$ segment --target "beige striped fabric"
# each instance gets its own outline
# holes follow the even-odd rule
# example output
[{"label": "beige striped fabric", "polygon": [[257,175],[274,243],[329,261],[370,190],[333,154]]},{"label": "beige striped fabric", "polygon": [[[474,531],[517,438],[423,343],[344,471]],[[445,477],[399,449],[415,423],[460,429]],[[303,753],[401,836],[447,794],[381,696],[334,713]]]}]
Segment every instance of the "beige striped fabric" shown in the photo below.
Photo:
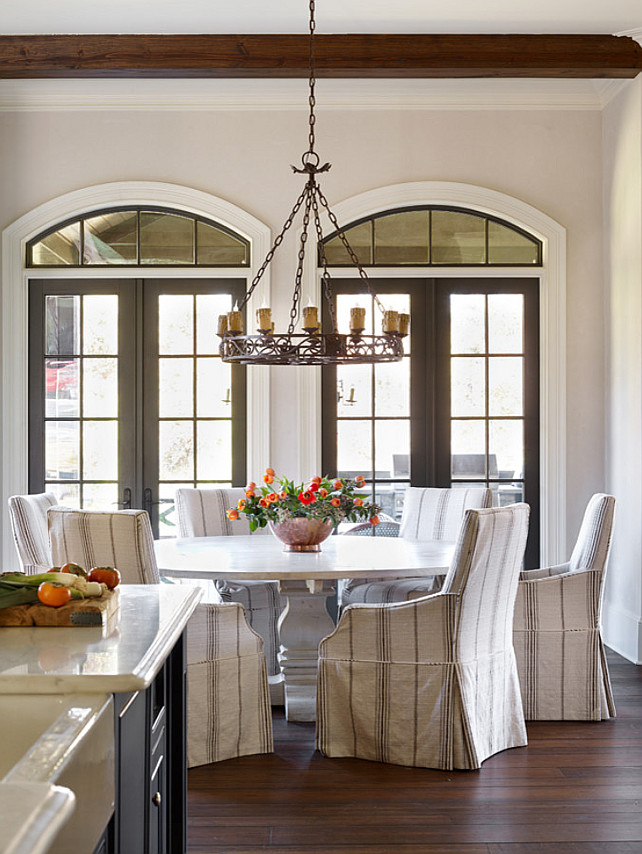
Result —
[{"label": "beige striped fabric", "polygon": [[574,550],[568,563],[521,573],[516,602],[514,641],[525,716],[527,720],[603,720],[615,716],[615,708],[600,627],[601,605],[615,510],[615,499],[610,495],[596,494],[589,501]]},{"label": "beige striped fabric", "polygon": [[335,631],[320,643],[317,712],[317,748],[324,754],[335,758],[348,756],[403,765],[448,769],[475,769],[493,753],[527,744],[512,638],[515,595],[527,537],[529,509],[524,503],[502,508],[471,510],[465,512],[454,559],[441,592],[409,602],[386,605],[352,605],[345,609]]},{"label": "beige striped fabric", "polygon": [[[178,536],[186,537],[250,535],[248,519],[242,517],[234,522],[227,519],[226,511],[237,506],[238,501],[246,495],[243,488],[219,489],[198,489],[184,488],[176,490],[175,497],[178,520]],[[218,580],[214,583],[224,601],[242,603],[251,627],[263,638],[266,661],[269,675],[281,673],[277,657],[280,647],[278,620],[284,604],[281,600],[277,582],[234,580]],[[267,528],[257,530],[254,535],[270,534]]]},{"label": "beige striped fabric", "polygon": [[[219,595],[210,584],[209,590],[215,599],[198,605],[188,624],[187,637],[188,766],[192,767],[244,755],[273,751],[271,713],[262,638],[247,624],[242,606],[221,602]],[[85,567],[96,565],[114,565],[120,570],[123,583],[158,583],[160,579],[154,553],[152,532],[147,513],[139,510],[108,512],[77,511],[54,507],[48,514],[53,556],[60,563],[71,560]]]},{"label": "beige striped fabric", "polygon": [[25,573],[32,574],[46,571],[53,565],[52,560],[47,527],[47,512],[49,508],[57,504],[57,499],[53,492],[29,495],[19,495],[13,496],[8,499],[10,521],[16,547],[22,568]]},{"label": "beige striped fabric", "polygon": [[[399,534],[402,538],[421,541],[432,540],[456,541],[461,523],[466,510],[492,507],[492,491],[486,488],[456,488],[446,489],[409,487],[405,493],[403,512]],[[356,603],[390,603],[407,601],[440,591],[444,576],[382,580],[373,579],[346,580],[339,587],[339,608]]]}]

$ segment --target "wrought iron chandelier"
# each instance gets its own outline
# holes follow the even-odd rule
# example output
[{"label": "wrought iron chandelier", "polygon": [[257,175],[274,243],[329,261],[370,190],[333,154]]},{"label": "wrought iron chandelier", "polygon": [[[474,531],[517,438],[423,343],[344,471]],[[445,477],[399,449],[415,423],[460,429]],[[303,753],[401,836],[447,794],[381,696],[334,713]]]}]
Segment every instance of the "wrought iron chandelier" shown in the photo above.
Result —
[{"label": "wrought iron chandelier", "polygon": [[[240,304],[225,315],[219,315],[217,333],[222,338],[219,350],[223,362],[242,364],[295,365],[354,364],[399,361],[403,355],[403,339],[409,332],[410,315],[385,309],[373,289],[366,273],[350,245],[317,181],[317,175],[330,169],[330,163],[321,164],[315,149],[315,85],[314,60],[315,0],[309,0],[309,123],[308,148],[301,157],[302,168],[292,167],[293,171],[307,176],[306,184]],[[276,333],[269,306],[257,309],[257,334],[243,334],[243,310],[262,278],[275,253],[301,208],[303,208],[303,226],[300,238],[289,324],[286,333]],[[328,270],[320,218],[321,209],[325,212],[369,293],[382,315],[382,331],[380,335],[365,334],[366,309],[357,305],[350,310],[350,331],[342,334],[338,329],[330,274]],[[322,332],[317,305],[304,307],[302,311],[302,332],[294,333],[300,318],[301,295],[305,252],[311,220],[316,234],[322,271],[322,293],[327,303],[331,327],[329,332]]]}]

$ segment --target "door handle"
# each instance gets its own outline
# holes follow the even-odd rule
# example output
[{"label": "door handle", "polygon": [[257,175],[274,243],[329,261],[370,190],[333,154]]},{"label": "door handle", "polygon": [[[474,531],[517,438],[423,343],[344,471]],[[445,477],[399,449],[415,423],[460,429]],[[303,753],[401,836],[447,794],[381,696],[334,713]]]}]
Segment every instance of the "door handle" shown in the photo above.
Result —
[{"label": "door handle", "polygon": [[124,509],[132,509],[132,493],[130,488],[125,488],[123,491],[123,500],[119,502],[113,502],[118,506]]},{"label": "door handle", "polygon": [[143,494],[143,509],[151,516],[153,506],[163,504],[169,504],[173,503],[173,499],[167,499],[153,500],[153,493],[151,488],[145,488]]}]

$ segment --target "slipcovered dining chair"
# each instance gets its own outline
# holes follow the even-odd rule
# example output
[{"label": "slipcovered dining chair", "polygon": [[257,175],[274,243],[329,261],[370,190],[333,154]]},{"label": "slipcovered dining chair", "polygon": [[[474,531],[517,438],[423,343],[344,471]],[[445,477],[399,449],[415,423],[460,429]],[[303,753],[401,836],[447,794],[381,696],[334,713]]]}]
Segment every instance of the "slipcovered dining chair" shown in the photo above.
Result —
[{"label": "slipcovered dining chair", "polygon": [[23,571],[28,574],[32,574],[47,571],[52,565],[51,553],[47,525],[47,510],[58,503],[56,496],[52,493],[41,493],[39,494],[16,495],[8,498],[9,514],[14,540]]},{"label": "slipcovered dining chair", "polygon": [[561,565],[521,572],[515,611],[514,642],[526,720],[604,720],[616,715],[600,626],[601,605],[615,510],[615,499],[611,495],[595,494],[588,503],[576,543],[569,561]]},{"label": "slipcovered dining chair", "polygon": [[[405,493],[403,510],[398,537],[420,541],[433,540],[456,541],[465,510],[488,508],[492,506],[492,491],[486,488],[425,488],[409,487]],[[439,575],[420,578],[409,578],[388,580],[366,579],[348,579],[339,584],[339,608],[356,603],[385,603],[407,601],[436,592],[441,588],[444,577]]]},{"label": "slipcovered dining chair", "polygon": [[[248,625],[241,605],[221,602],[215,590],[209,586],[216,600],[199,603],[187,626],[187,654],[188,765],[192,767],[244,755],[273,752],[271,713],[262,640]],[[160,580],[154,552],[152,531],[147,513],[141,510],[127,510],[111,512],[72,510],[54,507],[48,512],[49,528],[53,557],[58,562],[73,561],[84,567],[106,565],[118,567],[124,584],[158,584]]]},{"label": "slipcovered dining chair", "polygon": [[346,607],[334,632],[320,643],[317,712],[317,748],[329,757],[353,757],[403,765],[448,769],[476,769],[492,754],[527,743],[512,637],[515,598],[528,530],[529,506],[521,503],[502,508],[469,510],[465,514],[453,560],[441,592],[409,602],[373,605],[358,604]]},{"label": "slipcovered dining chair", "polygon": [[[238,500],[246,497],[244,488],[209,489],[181,488],[176,490],[175,497],[178,521],[178,537],[250,535],[249,522],[242,516],[233,522],[227,518],[226,511],[237,506]],[[268,674],[272,676],[279,674],[278,652],[280,648],[278,620],[283,607],[277,582],[234,580],[215,580],[215,585],[224,601],[237,602],[244,606],[250,626],[263,638]],[[268,528],[257,530],[254,535],[269,534]]]}]

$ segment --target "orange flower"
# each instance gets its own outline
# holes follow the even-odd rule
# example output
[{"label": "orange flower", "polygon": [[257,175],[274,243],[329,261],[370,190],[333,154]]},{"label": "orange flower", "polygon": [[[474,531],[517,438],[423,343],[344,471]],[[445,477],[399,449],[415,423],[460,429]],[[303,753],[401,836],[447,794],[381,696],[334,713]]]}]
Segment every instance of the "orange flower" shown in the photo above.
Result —
[{"label": "orange flower", "polygon": [[259,505],[265,508],[267,508],[269,505],[268,501],[264,498],[261,498],[259,502]]},{"label": "orange flower", "polygon": [[275,475],[276,474],[274,469],[270,467],[269,467],[267,468],[266,469],[266,474],[271,476],[274,477]]},{"label": "orange flower", "polygon": [[279,495],[280,498],[284,500],[287,499],[288,495],[286,491],[282,491]]},{"label": "orange flower", "polygon": [[229,509],[226,514],[228,519],[233,520],[237,520],[239,517],[239,513],[237,509]]},{"label": "orange flower", "polygon": [[244,499],[239,499],[238,503],[237,504],[238,510],[243,510],[246,505],[246,500]]},{"label": "orange flower", "polygon": [[378,525],[380,522],[380,520],[378,516],[376,515],[370,519],[370,523],[374,526]]},{"label": "orange flower", "polygon": [[353,499],[353,502],[355,506],[359,507],[363,506],[363,499],[357,497]]},{"label": "orange flower", "polygon": [[246,489],[247,490],[254,490],[256,487],[256,483],[252,481],[251,481],[247,484]]},{"label": "orange flower", "polygon": [[266,500],[270,503],[274,503],[274,502],[278,501],[279,496],[276,493],[272,492],[266,496]]},{"label": "orange flower", "polygon": [[312,481],[309,485],[307,489],[308,491],[313,492],[317,492],[319,489],[319,483],[315,481]]},{"label": "orange flower", "polygon": [[255,493],[253,489],[250,489],[248,488],[245,493],[247,499],[248,498],[253,498],[255,497]]},{"label": "orange flower", "polygon": [[365,484],[365,480],[363,476],[359,475],[355,477],[355,481],[357,485],[362,486]]},{"label": "orange flower", "polygon": [[311,482],[314,483],[320,484],[322,480],[322,478],[318,476],[311,478]]},{"label": "orange flower", "polygon": [[305,505],[308,505],[316,501],[316,497],[315,493],[308,490],[300,492],[297,497],[300,502]]},{"label": "orange flower", "polygon": [[264,482],[269,485],[273,483],[274,481],[274,476],[268,473],[266,473],[263,478]]},{"label": "orange flower", "polygon": [[341,503],[340,499],[338,497],[334,497],[330,499],[330,504],[335,507],[340,507]]},{"label": "orange flower", "polygon": [[328,494],[327,490],[323,488],[319,488],[318,492],[318,496],[321,498],[325,498]]},{"label": "orange flower", "polygon": [[343,486],[343,482],[339,479],[338,479],[333,482],[333,489],[336,490],[340,490]]}]

